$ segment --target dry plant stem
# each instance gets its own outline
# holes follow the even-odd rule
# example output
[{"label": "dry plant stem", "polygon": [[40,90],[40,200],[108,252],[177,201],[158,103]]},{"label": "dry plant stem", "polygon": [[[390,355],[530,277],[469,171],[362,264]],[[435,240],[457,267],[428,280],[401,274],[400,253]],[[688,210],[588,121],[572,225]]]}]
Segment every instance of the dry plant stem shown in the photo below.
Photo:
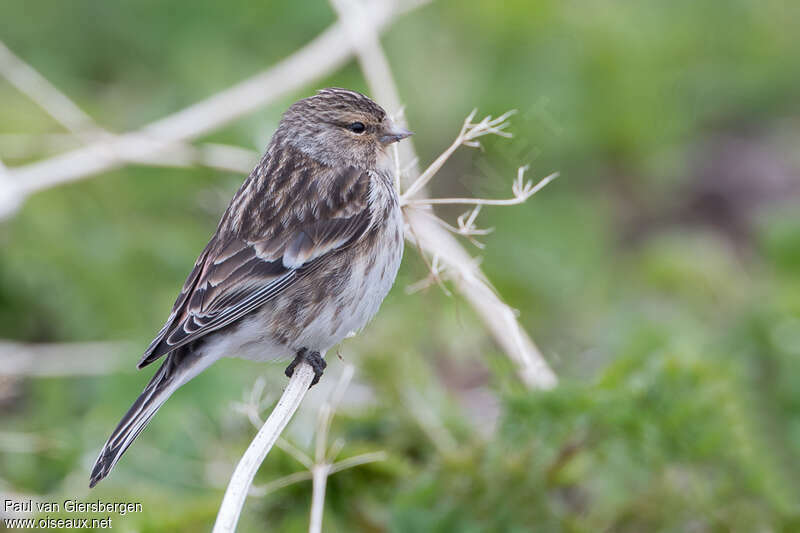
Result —
[{"label": "dry plant stem", "polygon": [[[325,447],[331,419],[355,371],[353,365],[346,365],[330,398],[319,412],[317,432],[316,460],[312,460],[307,454],[282,437],[276,440],[275,445],[290,455],[307,469],[282,477],[260,486],[251,486],[247,494],[252,497],[262,497],[278,489],[300,482],[314,479],[315,465],[323,465],[327,471],[327,476],[321,476],[322,471],[318,472],[316,480],[316,491],[320,490],[319,484],[328,476],[344,470],[373,462],[386,460],[387,454],[383,451],[364,453],[332,463],[341,449],[336,446],[342,442],[337,440],[326,455]],[[256,429],[261,429],[263,422],[260,417],[260,412],[265,402],[268,402],[269,395],[264,396],[265,380],[259,377],[249,392],[244,395],[243,402],[234,402],[234,409],[246,416]],[[318,510],[313,512],[315,520],[322,515]]]},{"label": "dry plant stem", "polygon": [[[487,235],[493,232],[495,228],[490,228],[480,229],[475,226],[475,220],[480,210],[481,206],[477,205],[470,211],[458,217],[458,227],[453,226],[437,216],[431,211],[427,209],[419,209],[418,213],[426,216],[452,233],[466,237],[472,244],[481,249],[486,246],[473,238],[477,236]],[[413,208],[412,205],[407,208]]]},{"label": "dry plant stem", "polygon": [[330,473],[331,465],[327,464],[318,464],[313,467],[312,472],[313,475],[312,480],[312,502],[310,514],[309,533],[321,533],[322,529],[322,522],[327,481],[327,478]]},{"label": "dry plant stem", "polygon": [[[524,194],[515,195],[515,197],[510,199],[502,199],[498,200],[478,198],[428,198],[407,200],[406,205],[436,205],[449,204],[472,205],[481,206],[479,205],[509,206],[523,203],[558,176],[558,173],[553,173],[540,180],[536,185],[524,191]],[[523,171],[527,167],[521,167],[519,171]]]},{"label": "dry plant stem", "polygon": [[[379,29],[369,23],[369,6],[359,0],[329,0],[347,33],[349,41],[354,50],[361,69],[373,95],[396,119],[400,126],[407,126],[404,116],[397,116],[403,108],[388,60],[385,55],[379,41]],[[411,162],[411,174],[417,173],[414,145],[412,139],[407,139],[395,145],[399,161]]]},{"label": "dry plant stem", "polygon": [[274,409],[240,460],[232,476],[220,507],[212,533],[227,533],[235,531],[237,523],[251,484],[258,469],[301,403],[314,377],[314,372],[310,365],[304,362],[298,366]]},{"label": "dry plant stem", "polygon": [[426,170],[423,174],[417,177],[412,184],[402,195],[403,200],[419,192],[430,180],[456,150],[462,145],[464,130],[469,122],[474,116],[477,110],[473,110],[466,120],[459,135],[449,147],[441,154],[437,158]]},{"label": "dry plant stem", "polygon": [[526,333],[519,325],[514,310],[502,301],[486,282],[482,272],[474,260],[463,248],[450,232],[416,210],[407,210],[405,214],[410,224],[414,226],[423,249],[435,251],[448,270],[450,278],[458,289],[470,303],[487,326],[503,350],[514,362],[521,381],[530,387],[548,389],[557,385],[557,378]]},{"label": "dry plant stem", "polygon": [[417,235],[414,226],[409,223],[407,228],[411,238],[409,239],[409,235],[406,235],[406,240],[409,240],[416,246],[419,254],[428,269],[430,276],[434,282],[438,284],[442,291],[448,296],[452,296],[452,294],[447,288],[440,276],[441,270],[438,266],[438,256],[434,254],[434,261],[429,261],[427,256],[421,245],[421,241]]},{"label": "dry plant stem", "polygon": [[252,486],[249,491],[249,496],[254,497],[263,497],[279,489],[293,484],[312,479],[312,475],[311,470],[303,470],[283,477],[260,486]]},{"label": "dry plant stem", "polygon": [[[0,41],[0,74],[8,80],[21,92],[27,96],[67,129],[73,133],[72,137],[81,141],[90,142],[103,139],[109,142],[117,136],[97,126],[89,115],[32,67],[19,58]],[[166,146],[156,140],[142,137],[136,140],[137,148],[116,154],[126,161],[167,166],[187,166],[199,163],[212,168],[248,173],[259,157],[259,154],[241,148],[209,143],[199,147],[178,143]],[[161,153],[166,147],[169,152]],[[131,149],[135,142],[130,141]]]},{"label": "dry plant stem", "polygon": [[8,81],[20,91],[28,96],[56,120],[75,135],[88,141],[104,134],[102,130],[96,126],[92,119],[37,71],[19,58],[0,41],[0,71]]},{"label": "dry plant stem", "polygon": [[[533,342],[517,321],[514,311],[499,298],[486,282],[483,274],[472,258],[450,232],[428,219],[417,210],[405,210],[406,219],[419,238],[407,233],[405,238],[418,242],[419,246],[438,258],[450,272],[457,288],[471,304],[488,327],[498,343],[514,362],[521,380],[529,387],[551,388],[557,384],[557,378]],[[389,64],[381,47],[377,31],[370,31],[370,26],[362,24],[366,4],[357,0],[331,0],[355,49],[362,70],[375,98],[386,106],[391,114],[402,108]],[[424,186],[447,159],[463,142],[474,143],[474,139],[465,138],[474,115],[474,111],[466,120],[456,141],[433,163],[420,182],[416,165],[417,157],[412,144],[407,142],[399,143],[399,161],[414,163],[409,165],[408,174],[413,183],[403,196],[406,200],[413,194],[424,193]],[[488,133],[496,133],[502,129],[507,113],[493,123],[483,125]]]},{"label": "dry plant stem", "polygon": [[[296,472],[259,486],[252,486],[249,492],[249,496],[254,497],[262,497],[276,490],[296,483],[313,479],[313,464],[309,463],[307,466],[308,470]],[[338,461],[330,465],[328,475],[332,475],[341,471],[374,462],[383,461],[388,458],[388,454],[384,451],[369,452]],[[280,438],[276,445],[280,444]]]},{"label": "dry plant stem", "polygon": [[330,453],[330,458],[326,450],[329,432],[333,416],[354,374],[355,370],[353,365],[346,365],[329,400],[320,407],[317,424],[315,440],[315,462],[311,470],[312,474],[312,504],[310,512],[309,533],[320,533],[322,529],[322,521],[327,480],[331,472],[332,462],[339,450]]},{"label": "dry plant stem", "polygon": [[454,141],[411,185],[401,196],[401,203],[407,202],[409,198],[421,191],[459,147],[463,145],[474,147],[480,146],[475,139],[485,135],[492,134],[507,137],[511,136],[505,129],[508,125],[507,118],[516,112],[512,110],[494,119],[489,116],[485,117],[482,121],[476,124],[471,123],[477,111],[475,108],[465,120],[459,133]]}]

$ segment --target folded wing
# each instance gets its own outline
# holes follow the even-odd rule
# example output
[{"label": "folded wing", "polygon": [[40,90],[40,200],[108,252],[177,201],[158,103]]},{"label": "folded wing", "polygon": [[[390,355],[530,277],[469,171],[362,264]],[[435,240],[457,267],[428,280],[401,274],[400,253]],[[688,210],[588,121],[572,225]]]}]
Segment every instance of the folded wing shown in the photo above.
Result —
[{"label": "folded wing", "polygon": [[[272,217],[259,213],[265,226],[260,239],[251,233],[246,238],[236,231],[226,231],[226,214],[215,235],[200,256],[185,283],[164,326],[145,352],[138,365],[140,369],[165,354],[230,324],[265,304],[299,279],[321,265],[333,254],[357,242],[370,226],[371,218],[368,206],[369,174],[345,169],[345,178],[338,175],[320,176],[320,183],[334,185],[346,179],[349,189],[346,194],[335,190],[315,204],[308,202],[290,211],[285,208],[275,212]],[[236,196],[248,193],[244,186]]]}]

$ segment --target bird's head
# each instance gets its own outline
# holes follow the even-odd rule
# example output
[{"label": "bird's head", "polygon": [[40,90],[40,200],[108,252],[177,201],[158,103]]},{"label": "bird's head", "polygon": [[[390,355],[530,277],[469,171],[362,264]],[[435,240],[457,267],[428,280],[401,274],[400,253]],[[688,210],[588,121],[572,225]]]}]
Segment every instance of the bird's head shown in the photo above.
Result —
[{"label": "bird's head", "polygon": [[316,95],[301,100],[292,105],[283,116],[278,132],[281,139],[313,158],[330,165],[347,165],[362,168],[373,168],[381,161],[387,146],[411,135],[410,131],[396,125],[383,109],[369,98],[355,91],[337,88],[328,88],[319,91]]}]

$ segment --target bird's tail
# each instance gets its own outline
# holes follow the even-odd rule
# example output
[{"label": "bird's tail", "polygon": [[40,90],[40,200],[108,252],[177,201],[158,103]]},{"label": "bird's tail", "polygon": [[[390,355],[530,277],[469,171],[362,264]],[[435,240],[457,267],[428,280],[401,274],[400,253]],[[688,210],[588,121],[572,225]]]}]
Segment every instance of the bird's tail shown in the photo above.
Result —
[{"label": "bird's tail", "polygon": [[103,447],[92,470],[89,488],[94,487],[99,481],[106,477],[127,449],[144,428],[163,403],[181,386],[210,365],[213,361],[191,352],[188,347],[183,347],[170,354],[122,419]]}]

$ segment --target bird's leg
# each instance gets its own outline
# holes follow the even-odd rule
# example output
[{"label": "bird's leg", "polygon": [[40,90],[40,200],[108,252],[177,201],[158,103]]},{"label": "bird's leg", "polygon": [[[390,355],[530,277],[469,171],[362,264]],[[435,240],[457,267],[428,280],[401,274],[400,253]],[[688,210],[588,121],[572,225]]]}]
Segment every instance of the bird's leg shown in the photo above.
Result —
[{"label": "bird's leg", "polygon": [[304,361],[306,361],[312,368],[315,374],[309,388],[314,385],[317,384],[325,369],[327,364],[319,352],[312,352],[305,348],[301,348],[297,353],[295,359],[285,368],[285,375],[291,378],[297,365]]}]

